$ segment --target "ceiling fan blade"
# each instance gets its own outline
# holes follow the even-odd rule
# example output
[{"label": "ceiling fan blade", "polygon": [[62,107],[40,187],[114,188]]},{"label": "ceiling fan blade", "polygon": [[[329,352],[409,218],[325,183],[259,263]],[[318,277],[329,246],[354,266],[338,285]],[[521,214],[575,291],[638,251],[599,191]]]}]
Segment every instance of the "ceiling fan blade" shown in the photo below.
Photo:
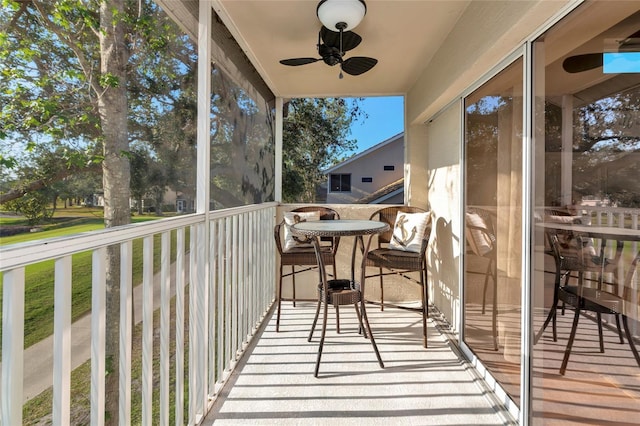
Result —
[{"label": "ceiling fan blade", "polygon": [[306,57],[304,58],[296,58],[280,60],[279,62],[284,65],[293,66],[297,66],[309,64],[316,62],[322,58],[314,58]]},{"label": "ceiling fan blade", "polygon": [[[320,31],[320,35],[323,42],[326,46],[331,47],[340,48],[340,33],[329,30],[323,26]],[[363,39],[357,34],[351,31],[346,31],[342,33],[343,35],[342,43],[343,51],[344,52],[351,50],[358,46]]]},{"label": "ceiling fan blade", "polygon": [[572,56],[569,57],[564,60],[562,65],[565,71],[569,73],[577,73],[597,68],[603,65],[603,53],[590,53],[588,54],[584,54]]},{"label": "ceiling fan blade", "polygon": [[378,62],[378,60],[373,58],[367,57],[351,57],[350,59],[344,60],[341,67],[344,72],[351,75],[359,75],[364,73],[368,71],[374,67]]}]

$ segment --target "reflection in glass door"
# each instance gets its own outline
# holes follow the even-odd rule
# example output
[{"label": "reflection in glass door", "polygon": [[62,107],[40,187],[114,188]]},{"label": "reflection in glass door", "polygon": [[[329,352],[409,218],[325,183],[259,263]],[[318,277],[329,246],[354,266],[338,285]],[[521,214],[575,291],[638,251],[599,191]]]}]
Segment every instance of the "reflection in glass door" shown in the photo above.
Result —
[{"label": "reflection in glass door", "polygon": [[[637,424],[640,414],[640,360],[632,347],[640,345],[640,299],[638,265],[633,263],[639,249],[640,225],[640,65],[624,55],[640,52],[640,3],[617,1],[587,2],[534,42],[534,188],[533,271],[532,282],[533,318],[532,415],[534,424]],[[605,65],[611,52],[618,56],[618,68]],[[601,228],[596,234],[594,226]]]},{"label": "reflection in glass door", "polygon": [[465,98],[465,140],[464,144],[465,184],[465,232],[466,248],[464,258],[464,341],[501,385],[514,401],[518,402],[520,393],[521,319],[522,195],[522,164],[523,70],[522,59],[518,59],[470,95]]}]

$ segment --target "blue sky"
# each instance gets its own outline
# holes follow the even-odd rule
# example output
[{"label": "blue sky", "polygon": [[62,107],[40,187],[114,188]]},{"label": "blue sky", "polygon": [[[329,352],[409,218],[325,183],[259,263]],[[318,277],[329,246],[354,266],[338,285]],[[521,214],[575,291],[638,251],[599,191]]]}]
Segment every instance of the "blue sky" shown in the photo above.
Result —
[{"label": "blue sky", "polygon": [[605,52],[603,55],[604,69],[604,73],[638,73],[640,70],[640,52],[618,52],[620,53]]},{"label": "blue sky", "polygon": [[373,97],[365,98],[361,105],[366,112],[368,116],[367,120],[355,122],[351,127],[351,137],[358,140],[358,146],[357,153],[361,152],[376,144],[385,140],[392,136],[404,131],[404,100],[402,96],[394,97]]}]

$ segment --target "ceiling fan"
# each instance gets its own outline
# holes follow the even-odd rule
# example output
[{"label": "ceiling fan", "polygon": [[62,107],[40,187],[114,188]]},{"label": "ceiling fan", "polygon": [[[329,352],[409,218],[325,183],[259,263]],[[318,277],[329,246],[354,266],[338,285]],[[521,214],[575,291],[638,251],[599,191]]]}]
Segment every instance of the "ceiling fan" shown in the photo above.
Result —
[{"label": "ceiling fan", "polygon": [[[360,75],[372,69],[377,63],[377,59],[360,56],[356,56],[344,59],[345,52],[353,49],[359,45],[362,39],[359,35],[351,31],[336,33],[328,30],[324,25],[319,31],[317,49],[321,58],[305,57],[279,60],[281,64],[291,66],[297,66],[309,64],[319,61],[323,61],[328,65],[333,66],[340,64],[341,70],[350,75]],[[339,77],[342,78],[342,72]]]},{"label": "ceiling fan", "polygon": [[356,56],[344,59],[345,52],[353,49],[361,43],[362,39],[359,35],[350,30],[359,24],[366,12],[366,5],[363,0],[322,0],[317,6],[317,16],[323,24],[318,34],[317,51],[321,58],[307,57],[284,59],[279,61],[282,65],[297,66],[309,64],[319,61],[323,61],[330,66],[340,65],[341,71],[338,78],[343,78],[342,71],[353,76],[362,74],[370,70],[377,64],[378,60],[370,57]]},{"label": "ceiling fan", "polygon": [[[598,53],[590,53],[571,56],[566,58],[563,62],[563,69],[569,73],[577,73],[594,69],[603,66],[603,52]],[[618,52],[640,52],[640,30],[625,39],[618,41]]]}]

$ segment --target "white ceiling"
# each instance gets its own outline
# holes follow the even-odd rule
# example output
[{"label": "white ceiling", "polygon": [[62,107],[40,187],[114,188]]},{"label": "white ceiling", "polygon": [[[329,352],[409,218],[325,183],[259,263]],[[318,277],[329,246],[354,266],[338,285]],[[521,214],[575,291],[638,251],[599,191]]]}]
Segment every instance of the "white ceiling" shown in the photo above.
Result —
[{"label": "white ceiling", "polygon": [[283,66],[278,60],[299,57],[319,57],[316,50],[318,34],[321,25],[316,15],[317,0],[219,0],[213,3],[215,9],[276,96],[285,97],[402,95],[406,93],[416,81],[464,11],[470,1],[424,0],[367,0],[367,12],[361,24],[353,30],[363,38],[361,45],[346,53],[345,58],[352,56],[368,56],[380,60],[372,70],[359,76],[344,75],[343,79],[338,78],[339,66],[331,67],[321,61],[297,67]]}]

